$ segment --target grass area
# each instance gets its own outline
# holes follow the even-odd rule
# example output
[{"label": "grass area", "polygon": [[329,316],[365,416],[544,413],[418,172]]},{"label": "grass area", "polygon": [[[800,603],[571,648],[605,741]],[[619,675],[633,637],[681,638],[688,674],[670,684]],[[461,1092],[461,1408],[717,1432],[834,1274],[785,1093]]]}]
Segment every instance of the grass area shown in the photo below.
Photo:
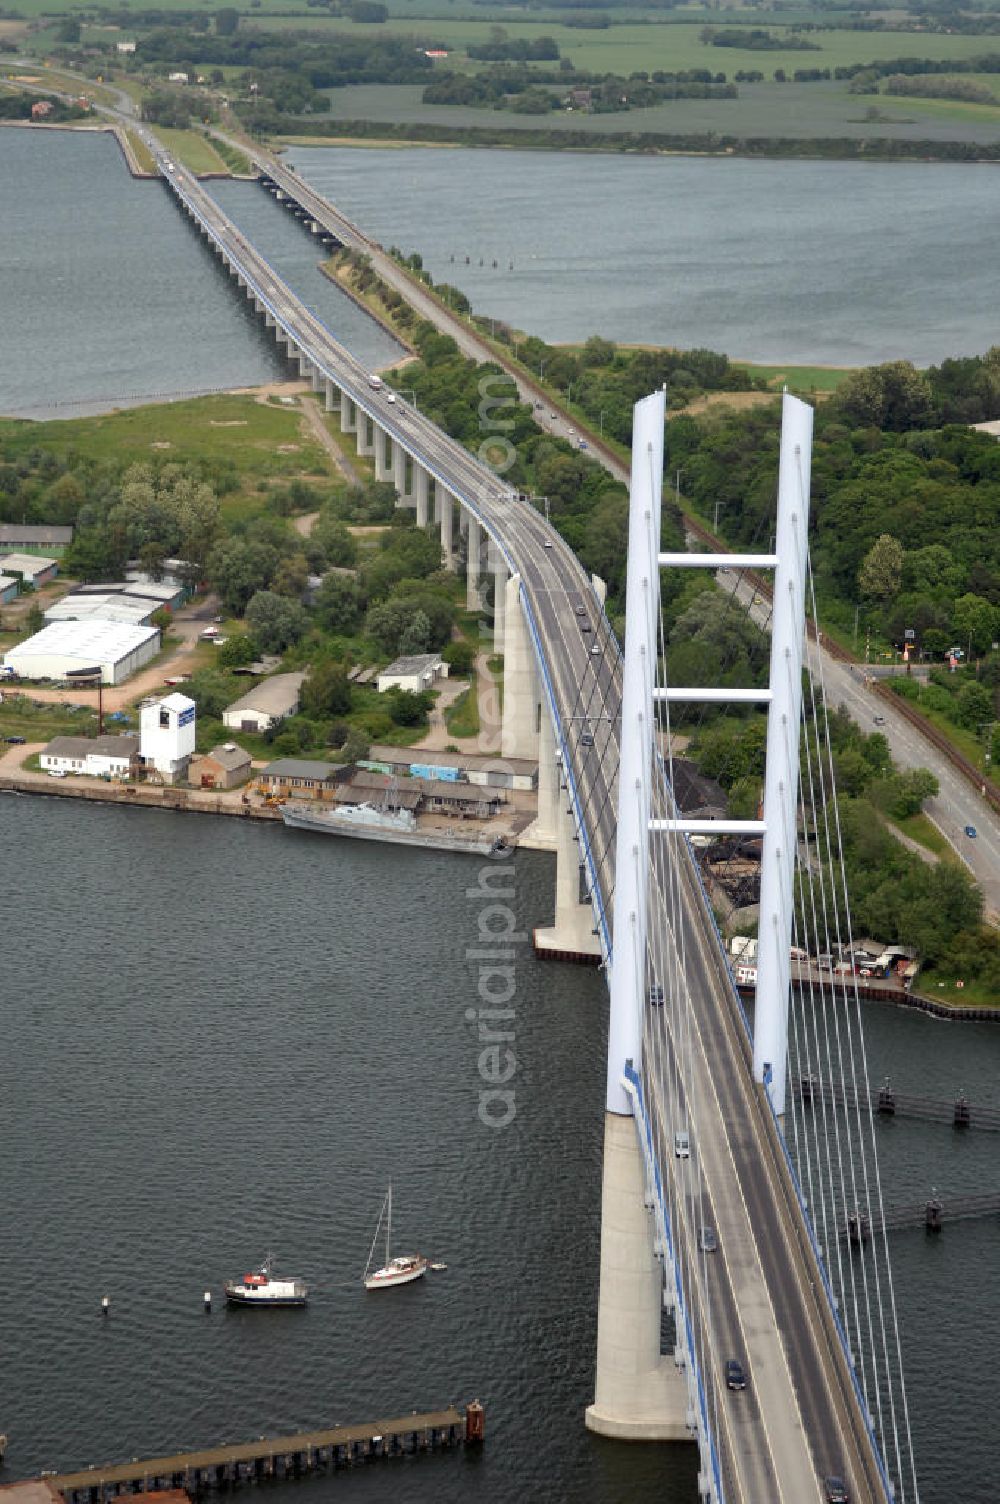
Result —
[{"label": "grass area", "polygon": [[[739,70],[759,69],[769,76],[777,69],[823,68],[907,56],[960,60],[991,51],[990,38],[939,33],[834,30],[813,32],[810,37],[819,50],[802,52],[794,49],[767,51],[714,47],[700,39],[705,19],[684,21],[663,18],[662,12],[650,12],[644,19],[599,29],[572,28],[553,16],[523,17],[503,12],[503,28],[510,40],[551,36],[579,70],[625,74],[640,70],[682,70],[706,68],[731,75]],[[311,31],[324,36],[412,36],[423,44],[446,47],[453,55],[443,62],[447,68],[462,64],[467,46],[487,42],[500,16],[487,14],[477,19],[441,15],[416,21],[409,16],[393,16],[379,25],[360,25],[342,17],[303,14],[293,15],[255,13],[242,24],[248,30],[282,29]],[[752,19],[738,18],[741,26],[763,24],[756,14]],[[767,28],[777,35],[783,28],[770,22]]]},{"label": "grass area", "polygon": [[852,372],[852,368],[841,368],[825,366],[772,366],[734,361],[733,366],[749,371],[753,376],[764,377],[775,391],[780,392],[786,385],[791,392],[810,394],[835,391]]},{"label": "grass area", "polygon": [[239,176],[250,176],[253,170],[249,159],[241,152],[227,141],[212,136],[211,144],[219,156],[225,163],[232,174]]},{"label": "grass area", "polygon": [[317,442],[302,435],[300,410],[256,401],[252,396],[222,395],[133,408],[93,417],[38,422],[21,419],[0,419],[0,435],[9,461],[38,447],[62,456],[71,454],[101,462],[140,461],[173,457],[185,463],[194,462],[229,471],[248,488],[251,479],[286,480],[305,474],[325,479],[331,474],[327,456]]},{"label": "grass area", "polygon": [[[597,136],[603,149],[613,149],[618,137],[623,151],[635,150],[635,136],[670,138],[715,135],[788,141],[817,139],[859,141],[958,140],[993,144],[997,135],[997,111],[988,106],[965,106],[948,102],[851,95],[846,80],[810,84],[765,82],[739,85],[736,99],[679,99],[611,114],[556,109],[543,115],[522,115],[509,110],[423,103],[421,84],[355,84],[329,91],[329,114],[315,116],[316,130],[303,117],[299,131],[281,139],[304,144],[398,145],[405,144],[394,131],[439,147],[462,145],[466,131],[469,144],[477,144],[477,131],[502,132],[515,144],[523,136],[527,144],[550,149],[568,135],[580,146]],[[715,55],[701,64],[730,77],[742,65],[717,54],[730,49],[710,49]],[[384,124],[386,134],[378,140],[361,136],[350,122]],[[756,54],[756,68],[771,68],[770,54]],[[874,102],[880,113],[873,121],[865,117]],[[637,54],[630,67],[645,68],[648,64]],[[800,67],[818,55],[800,54]],[[327,137],[319,134],[320,125],[334,130]],[[452,137],[433,139],[441,131],[454,132]],[[335,122],[345,123],[342,136]],[[647,140],[640,149],[654,149]]]},{"label": "grass area", "polygon": [[156,176],[158,170],[153,155],[146,144],[134,130],[126,129],[125,132],[139,168],[143,171]]},{"label": "grass area", "polygon": [[58,735],[96,735],[97,711],[86,705],[75,711],[65,704],[33,701],[15,692],[3,690],[3,703],[0,707],[0,737],[21,736],[28,742],[47,741]]},{"label": "grass area", "polygon": [[918,993],[939,1003],[956,1007],[1000,1008],[1000,998],[989,986],[970,981],[959,987],[955,983],[965,980],[949,974],[945,976],[930,968],[919,973],[914,987]]},{"label": "grass area", "polygon": [[480,732],[480,721],[476,686],[474,678],[473,682],[444,713],[445,724],[449,733],[458,738],[472,737]]},{"label": "grass area", "polygon": [[951,846],[934,823],[923,812],[898,820],[887,813],[885,817],[889,824],[942,860],[957,862],[959,859]]},{"label": "grass area", "polygon": [[229,166],[210,141],[198,131],[157,127],[157,135],[167,149],[177,156],[180,161],[194,173],[229,173]]}]

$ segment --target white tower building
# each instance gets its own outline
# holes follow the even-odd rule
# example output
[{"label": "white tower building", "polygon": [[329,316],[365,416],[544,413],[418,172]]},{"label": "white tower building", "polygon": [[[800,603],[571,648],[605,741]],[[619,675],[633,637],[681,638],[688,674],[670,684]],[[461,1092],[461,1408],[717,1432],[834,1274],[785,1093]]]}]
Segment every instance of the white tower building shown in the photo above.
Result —
[{"label": "white tower building", "polygon": [[164,698],[145,700],[140,709],[140,753],[147,766],[151,765],[166,783],[172,783],[184,776],[195,748],[196,703],[182,694],[174,692]]}]

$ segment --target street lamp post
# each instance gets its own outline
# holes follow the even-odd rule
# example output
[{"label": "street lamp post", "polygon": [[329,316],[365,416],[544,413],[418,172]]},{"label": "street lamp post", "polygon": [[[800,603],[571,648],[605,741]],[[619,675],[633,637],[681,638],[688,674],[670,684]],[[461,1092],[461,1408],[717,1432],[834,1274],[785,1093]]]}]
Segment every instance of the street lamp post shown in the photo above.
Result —
[{"label": "street lamp post", "polygon": [[400,396],[405,397],[409,396],[412,400],[412,406],[416,409],[418,408],[417,395],[414,389],[397,389]]},{"label": "street lamp post", "polygon": [[599,429],[600,437],[603,438],[604,426],[605,411],[601,409],[599,416]]}]

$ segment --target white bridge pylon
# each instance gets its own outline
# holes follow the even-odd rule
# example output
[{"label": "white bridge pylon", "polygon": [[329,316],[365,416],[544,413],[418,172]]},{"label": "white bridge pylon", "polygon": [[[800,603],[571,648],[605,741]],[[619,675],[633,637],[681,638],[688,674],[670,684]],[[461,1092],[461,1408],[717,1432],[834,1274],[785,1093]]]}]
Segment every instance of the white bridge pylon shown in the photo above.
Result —
[{"label": "white bridge pylon", "polygon": [[[788,1021],[797,817],[803,652],[806,622],[806,570],[809,517],[813,408],[786,393],[783,404],[774,554],[659,553],[658,568],[699,567],[717,570],[774,569],[769,685],[761,689],[655,687],[653,702],[735,704],[758,703],[768,708],[763,820],[652,820],[648,827],[654,836],[665,831],[763,836],[753,1048],[753,1076],[766,1087],[774,1111],[781,1115],[785,1108]],[[626,676],[628,672],[628,635],[631,624],[626,614]]]},{"label": "white bridge pylon", "polygon": [[[705,1359],[704,1345],[693,1331],[664,1198],[664,1167],[656,1162],[643,1090],[643,1041],[650,949],[650,873],[658,865],[654,843],[673,833],[764,834],[754,1071],[779,1115],[784,1109],[792,925],[812,410],[792,397],[784,397],[775,552],[771,555],[659,553],[666,395],[661,391],[641,400],[634,408],[625,635],[623,662],[602,1207],[601,1260],[595,1399],[587,1413],[587,1426],[608,1436],[697,1441],[701,1460],[699,1489],[702,1497],[721,1498],[713,1418],[699,1366]],[[671,567],[726,569],[770,568],[775,571],[770,682],[767,689],[692,689],[660,683],[660,570]],[[662,770],[656,738],[658,703],[760,703],[769,709],[763,821],[701,821],[660,817],[665,805],[656,795]],[[672,1358],[659,1352],[660,1303],[676,1313],[676,1347]]]}]

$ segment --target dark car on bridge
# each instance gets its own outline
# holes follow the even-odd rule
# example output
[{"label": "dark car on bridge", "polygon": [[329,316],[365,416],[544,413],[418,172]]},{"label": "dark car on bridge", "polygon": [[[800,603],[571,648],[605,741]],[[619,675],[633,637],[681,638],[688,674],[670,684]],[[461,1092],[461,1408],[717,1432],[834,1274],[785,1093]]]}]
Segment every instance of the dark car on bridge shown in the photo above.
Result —
[{"label": "dark car on bridge", "polygon": [[747,1378],[745,1369],[741,1362],[734,1358],[726,1362],[725,1371],[725,1377],[726,1385],[729,1390],[736,1391],[744,1390],[747,1386]]},{"label": "dark car on bridge", "polygon": [[850,1504],[850,1494],[846,1483],[838,1476],[829,1476],[824,1481],[824,1496],[827,1504]]}]

